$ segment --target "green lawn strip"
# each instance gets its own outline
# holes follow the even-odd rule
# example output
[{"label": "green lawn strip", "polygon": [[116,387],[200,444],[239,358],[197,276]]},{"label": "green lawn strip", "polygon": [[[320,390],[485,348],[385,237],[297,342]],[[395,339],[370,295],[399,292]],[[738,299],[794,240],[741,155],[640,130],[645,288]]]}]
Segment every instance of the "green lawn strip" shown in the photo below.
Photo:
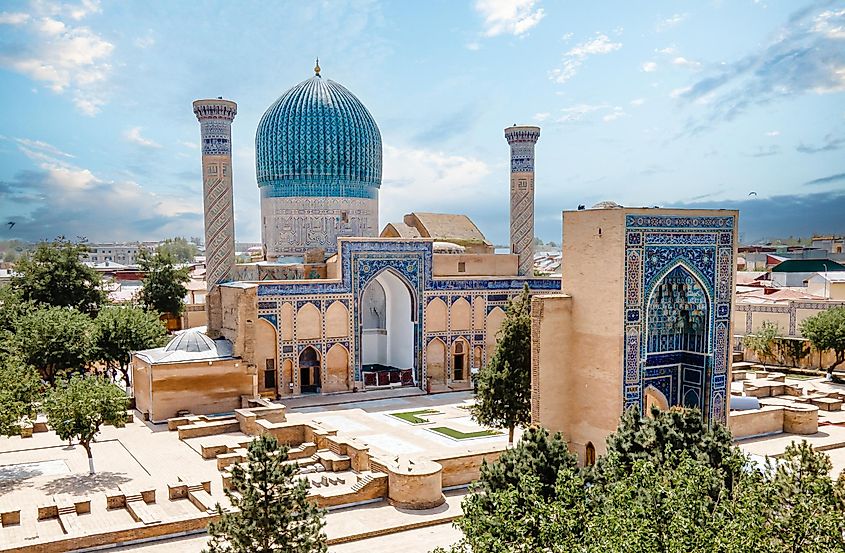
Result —
[{"label": "green lawn strip", "polygon": [[449,427],[433,427],[428,429],[430,430],[442,434],[454,439],[459,440],[483,437],[495,436],[500,434],[500,432],[492,430],[483,430],[466,433]]},{"label": "green lawn strip", "polygon": [[418,415],[430,415],[439,414],[439,411],[432,409],[424,409],[415,411],[390,413],[391,416],[412,424],[422,424],[430,422],[429,420],[421,417]]}]

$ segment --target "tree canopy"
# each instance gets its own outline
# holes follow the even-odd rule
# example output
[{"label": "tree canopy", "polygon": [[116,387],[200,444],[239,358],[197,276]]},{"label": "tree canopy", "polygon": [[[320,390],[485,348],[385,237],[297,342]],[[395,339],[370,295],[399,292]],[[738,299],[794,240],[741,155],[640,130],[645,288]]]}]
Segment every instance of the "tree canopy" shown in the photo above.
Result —
[{"label": "tree canopy", "polygon": [[90,317],[74,309],[63,307],[49,307],[31,310],[15,319],[13,331],[7,335],[6,348],[14,354],[25,364],[36,368],[44,380],[51,384],[58,378],[82,372],[94,358],[95,325]]},{"label": "tree canopy", "polygon": [[232,511],[224,511],[218,503],[217,509],[220,519],[209,526],[210,540],[207,551],[211,553],[320,553],[326,551],[326,537],[322,530],[324,524],[323,511],[307,500],[307,483],[299,477],[297,465],[288,463],[287,446],[281,446],[273,436],[261,435],[250,443],[246,463],[232,465],[231,489],[224,490],[233,507]]},{"label": "tree canopy", "polygon": [[[626,413],[617,432],[608,439],[608,453],[593,467],[578,468],[565,456],[541,453],[557,440],[529,430],[522,437],[530,443],[523,447],[519,445],[501,456],[501,469],[494,463],[482,470],[481,479],[462,503],[464,515],[454,523],[463,531],[463,538],[451,548],[452,553],[523,552],[575,553],[636,552],[685,553],[692,551],[735,553],[745,552],[780,553],[842,551],[845,543],[845,474],[835,480],[830,477],[831,464],[827,456],[804,443],[790,445],[780,459],[762,470],[752,466],[731,442],[726,430],[693,423],[698,412],[677,410],[652,419],[638,419],[635,412]],[[555,473],[555,483],[551,494],[548,479]]]},{"label": "tree canopy", "polygon": [[509,301],[506,315],[499,332],[497,346],[489,363],[481,368],[477,376],[476,402],[471,409],[472,416],[481,425],[509,429],[509,442],[513,442],[514,428],[530,423],[530,395],[531,375],[530,371],[531,337],[530,302],[529,291],[526,285],[521,294]]},{"label": "tree canopy", "polygon": [[143,286],[139,295],[139,299],[147,308],[162,314],[180,315],[184,306],[184,299],[187,293],[187,288],[183,285],[190,280],[188,267],[176,268],[173,256],[166,250],[159,249],[153,255],[143,252],[139,257],[139,264],[145,275],[142,282]]},{"label": "tree canopy", "polygon": [[96,325],[95,345],[96,357],[106,365],[106,369],[113,380],[117,380],[118,371],[126,384],[129,385],[129,368],[132,352],[164,345],[167,336],[165,326],[156,314],[137,307],[119,306],[107,306],[101,310],[95,321]]},{"label": "tree canopy", "polygon": [[195,244],[190,242],[183,237],[175,237],[166,240],[158,246],[158,251],[169,254],[176,263],[188,263],[193,261],[198,252],[198,248]]},{"label": "tree canopy", "polygon": [[93,269],[83,264],[79,257],[87,251],[86,246],[61,239],[50,242],[39,243],[33,251],[25,254],[16,263],[14,275],[11,279],[11,286],[20,292],[22,299],[39,305],[74,308],[84,313],[95,314],[107,297],[101,286],[101,276]]},{"label": "tree canopy", "polygon": [[10,436],[19,434],[22,419],[35,417],[35,405],[41,390],[41,384],[36,371],[17,358],[8,354],[0,353],[0,435]]},{"label": "tree canopy", "polygon": [[845,305],[825,310],[804,320],[800,325],[800,329],[803,336],[808,339],[815,348],[821,351],[832,350],[835,356],[834,362],[827,369],[828,374],[832,375],[833,370],[845,361]]},{"label": "tree canopy", "polygon": [[120,427],[124,426],[129,400],[123,391],[107,379],[97,375],[74,375],[69,381],[61,380],[48,392],[43,405],[50,426],[62,440],[78,439],[88,455],[90,473],[94,475],[94,469],[91,442],[102,426],[108,424]]},{"label": "tree canopy", "polygon": [[747,335],[742,339],[745,346],[756,354],[759,360],[765,367],[766,362],[774,358],[779,334],[779,328],[777,324],[770,321],[764,321],[761,327],[755,333]]}]

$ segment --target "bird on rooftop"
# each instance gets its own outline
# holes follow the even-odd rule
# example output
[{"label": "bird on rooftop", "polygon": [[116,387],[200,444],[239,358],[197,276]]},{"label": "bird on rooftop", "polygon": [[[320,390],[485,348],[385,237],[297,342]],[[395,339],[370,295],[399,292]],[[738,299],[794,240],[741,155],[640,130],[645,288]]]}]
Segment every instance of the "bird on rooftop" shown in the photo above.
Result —
[{"label": "bird on rooftop", "polygon": [[585,209],[585,205],[583,204],[579,204],[581,205],[578,205],[577,209],[579,210],[583,210]]}]

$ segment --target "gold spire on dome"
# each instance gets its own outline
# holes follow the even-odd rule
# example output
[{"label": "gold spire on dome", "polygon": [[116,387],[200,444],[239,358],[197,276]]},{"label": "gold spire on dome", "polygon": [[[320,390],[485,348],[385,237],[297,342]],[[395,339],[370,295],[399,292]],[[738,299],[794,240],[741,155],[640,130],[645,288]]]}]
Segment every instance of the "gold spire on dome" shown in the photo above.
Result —
[{"label": "gold spire on dome", "polygon": [[317,58],[316,61],[315,68],[314,66],[314,71],[316,76],[319,76],[320,74],[321,69],[319,65],[319,58]]}]

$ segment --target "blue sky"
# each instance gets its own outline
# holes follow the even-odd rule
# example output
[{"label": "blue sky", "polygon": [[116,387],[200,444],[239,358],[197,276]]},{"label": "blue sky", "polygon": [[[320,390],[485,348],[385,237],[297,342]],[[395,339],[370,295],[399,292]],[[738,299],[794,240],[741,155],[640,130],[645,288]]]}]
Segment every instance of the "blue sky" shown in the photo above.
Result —
[{"label": "blue sky", "polygon": [[625,205],[740,207],[742,237],[748,242],[762,237],[845,231],[845,1],[578,2],[561,0],[224,2],[0,1],[0,220],[17,222],[13,229],[3,226],[0,237],[40,238],[85,236],[92,240],[123,240],[202,235],[202,207],[198,125],[190,109],[195,98],[223,96],[240,104],[233,129],[236,227],[238,241],[259,241],[259,199],[254,170],[254,132],[262,112],[289,87],[311,76],[315,56],[320,56],[323,76],[344,84],[364,102],[381,128],[385,148],[380,225],[413,211],[467,212],[495,242],[507,241],[508,148],[502,129],[513,123],[539,124],[543,131],[537,147],[537,234],[547,240],[560,241],[560,211],[609,199]]}]

